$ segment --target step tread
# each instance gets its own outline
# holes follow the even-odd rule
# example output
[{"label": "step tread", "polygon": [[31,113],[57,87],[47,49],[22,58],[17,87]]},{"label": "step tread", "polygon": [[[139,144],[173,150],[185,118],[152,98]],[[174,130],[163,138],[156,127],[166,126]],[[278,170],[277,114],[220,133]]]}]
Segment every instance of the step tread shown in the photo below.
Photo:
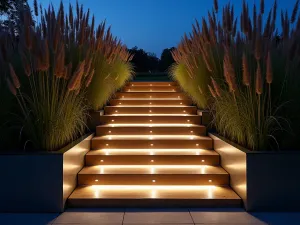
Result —
[{"label": "step tread", "polygon": [[[157,151],[156,149],[151,149],[151,151],[148,149],[136,149],[132,150],[124,149],[108,149],[109,151],[109,155],[129,155],[133,156],[138,155],[136,156],[145,155],[153,156],[153,155],[149,155],[149,151],[150,152],[156,153],[154,155],[174,155],[178,156],[193,155],[198,156],[200,155],[219,156],[219,155],[216,151],[212,150],[208,150],[200,149],[202,150],[188,149],[180,149],[176,150],[170,149],[171,150],[161,149],[161,151]],[[107,150],[103,150],[99,149],[101,150],[93,150],[89,151],[86,155],[91,156],[102,156],[107,155]]]},{"label": "step tread", "polygon": [[[170,127],[175,128],[192,127],[206,128],[204,127],[206,126],[194,124],[190,124],[189,126],[182,124],[152,124],[152,127],[156,127],[163,128],[167,127],[168,128]],[[149,125],[141,124],[119,124],[121,125],[117,127],[149,127]],[[111,125],[99,125],[96,127],[107,127],[111,128],[113,126]],[[116,125],[115,123],[114,127]]]},{"label": "step tread", "polygon": [[[216,166],[208,166],[210,165],[201,166],[179,165],[167,166],[161,165],[163,166],[156,165],[152,166],[146,165],[147,166],[139,165],[115,165],[111,166],[109,165],[105,165],[101,166],[97,165],[98,166],[89,166],[85,167],[80,171],[78,175],[117,175],[125,174],[138,175],[183,175],[181,174],[188,175],[205,175],[209,174],[220,175],[229,175],[222,167]],[[156,168],[153,170],[151,170],[151,167]],[[103,168],[103,171],[100,169]]]},{"label": "step tread", "polygon": [[[99,140],[142,140],[148,140],[146,141],[153,140],[200,140],[198,141],[207,140],[212,140],[211,137],[205,136],[187,135],[105,135],[103,136],[94,137],[92,140],[98,141]],[[153,138],[151,139],[150,140],[150,136]]]},{"label": "step tread", "polygon": [[[217,199],[229,200],[230,199],[240,201],[240,197],[228,186],[216,186],[212,187],[202,186],[198,186],[193,189],[193,186],[186,187],[178,186],[178,189],[174,189],[174,187],[170,187],[170,189],[166,186],[161,190],[156,186],[149,186],[149,188],[145,187],[135,186],[127,185],[129,186],[116,186],[114,187],[110,185],[106,186],[94,186],[80,186],[76,188],[69,198],[70,199],[135,199],[179,199],[206,199],[210,200]],[[153,189],[155,192],[155,197],[153,194]]]}]

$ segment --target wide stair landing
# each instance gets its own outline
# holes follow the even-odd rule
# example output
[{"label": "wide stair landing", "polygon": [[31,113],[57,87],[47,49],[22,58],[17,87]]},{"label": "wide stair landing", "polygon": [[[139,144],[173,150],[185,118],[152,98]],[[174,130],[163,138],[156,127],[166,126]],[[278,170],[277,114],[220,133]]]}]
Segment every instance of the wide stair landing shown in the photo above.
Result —
[{"label": "wide stair landing", "polygon": [[220,165],[220,156],[213,149],[212,139],[206,135],[206,127],[201,124],[201,116],[196,114],[197,109],[192,104],[191,100],[185,96],[175,82],[130,82],[122,91],[117,93],[114,99],[110,100],[110,106],[105,106],[105,115],[101,117],[101,126],[96,127],[96,135],[93,139],[91,145],[92,150],[87,153],[85,160],[85,167],[78,173],[78,186],[68,199],[68,207],[237,207],[241,206],[241,199],[229,186],[229,174]]}]

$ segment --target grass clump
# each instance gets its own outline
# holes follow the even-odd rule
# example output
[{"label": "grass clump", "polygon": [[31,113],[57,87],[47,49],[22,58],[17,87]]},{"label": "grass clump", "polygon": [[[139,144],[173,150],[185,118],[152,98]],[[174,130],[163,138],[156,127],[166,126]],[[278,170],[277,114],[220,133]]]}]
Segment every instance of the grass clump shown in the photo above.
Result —
[{"label": "grass clump", "polygon": [[[128,61],[131,57],[124,46],[112,36],[109,30],[105,31],[104,23],[100,24],[95,33],[95,18],[90,19],[90,11],[84,11],[82,5],[76,4],[76,11],[74,15],[72,5],[69,5],[69,14],[65,14],[62,2],[57,13],[51,6],[40,15],[39,23],[34,22],[29,10],[21,11],[22,25],[18,33],[1,30],[1,46],[0,62],[3,67],[0,86],[6,81],[7,87],[3,90],[6,94],[8,89],[14,98],[17,108],[10,108],[14,112],[4,114],[16,114],[8,124],[19,125],[19,138],[24,144],[24,149],[51,151],[57,150],[82,135],[88,130],[86,124],[88,117],[88,113],[93,103],[97,101],[96,97],[91,97],[87,94],[92,90],[102,93],[103,104],[115,90],[123,85],[130,76],[132,71]],[[105,82],[96,84],[100,73],[104,77],[109,77],[111,73],[115,76],[111,76],[114,88],[101,91],[109,85]],[[100,56],[105,57],[104,63],[98,65]],[[7,125],[1,123],[2,129],[8,129]],[[39,13],[35,12],[36,18]]]},{"label": "grass clump", "polygon": [[[281,10],[281,28],[277,29],[276,22],[278,12],[276,0],[269,12],[264,12],[262,0],[260,6],[253,5],[252,14],[249,13],[249,6],[244,0],[241,15],[235,17],[234,6],[229,3],[220,11],[216,0],[212,11],[208,13],[207,19],[202,19],[201,24],[196,20],[189,38],[185,35],[177,49],[172,52],[173,57],[177,64],[172,70],[175,78],[181,85],[196,101],[199,107],[206,106],[211,112],[214,118],[213,124],[219,133],[236,142],[252,150],[286,149],[299,148],[295,142],[295,136],[300,134],[299,130],[300,119],[296,116],[300,113],[299,88],[300,80],[298,75],[300,71],[299,65],[300,57],[298,40],[300,36],[300,18],[298,14],[298,0],[290,17],[286,11]],[[204,95],[195,91],[198,84],[208,88],[203,88]],[[293,132],[285,132],[291,128]],[[282,30],[280,35],[277,30]]]}]

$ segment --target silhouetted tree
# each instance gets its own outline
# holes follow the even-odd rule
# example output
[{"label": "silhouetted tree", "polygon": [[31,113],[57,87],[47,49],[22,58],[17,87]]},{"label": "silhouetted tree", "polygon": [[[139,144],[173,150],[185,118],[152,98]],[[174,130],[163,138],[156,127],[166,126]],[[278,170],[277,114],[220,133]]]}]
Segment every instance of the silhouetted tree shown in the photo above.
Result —
[{"label": "silhouetted tree", "polygon": [[168,68],[175,62],[172,56],[171,51],[175,49],[173,46],[172,48],[168,48],[164,49],[161,55],[160,61],[159,64],[159,71],[163,72],[167,71]]},{"label": "silhouetted tree", "polygon": [[159,60],[154,53],[148,53],[146,52],[142,49],[138,49],[138,47],[133,47],[135,48],[129,49],[130,53],[133,53],[134,55],[134,56],[131,62],[133,63],[136,72],[154,72],[158,71]]},{"label": "silhouetted tree", "polygon": [[4,17],[4,21],[0,21],[1,27],[3,29],[14,29],[14,30],[17,34],[18,32],[22,27],[22,21],[23,19],[21,15],[24,10],[30,10],[27,0],[0,0],[0,15]]}]

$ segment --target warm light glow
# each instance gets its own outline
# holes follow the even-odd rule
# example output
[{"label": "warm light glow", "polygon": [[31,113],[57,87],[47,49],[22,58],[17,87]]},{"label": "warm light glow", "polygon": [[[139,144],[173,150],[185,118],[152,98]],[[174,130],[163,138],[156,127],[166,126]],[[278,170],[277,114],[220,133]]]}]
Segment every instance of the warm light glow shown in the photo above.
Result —
[{"label": "warm light glow", "polygon": [[153,190],[151,192],[151,198],[156,198],[156,192],[157,191]]},{"label": "warm light glow", "polygon": [[105,161],[103,160],[101,160],[101,163]]},{"label": "warm light glow", "polygon": [[111,120],[111,122],[114,122],[114,120]]},{"label": "warm light glow", "polygon": [[152,146],[153,146],[153,144],[149,144]]},{"label": "warm light glow", "polygon": [[91,188],[95,190],[118,190],[116,191],[123,190],[130,190],[128,191],[137,190],[150,190],[148,191],[157,190],[209,190],[213,191],[217,187],[213,185],[197,185],[199,186],[193,185],[91,185]]},{"label": "warm light glow", "polygon": [[196,144],[196,146],[199,146],[199,144]]},{"label": "warm light glow", "polygon": [[151,162],[154,162],[154,160],[151,160]]},{"label": "warm light glow", "polygon": [[180,104],[182,105],[184,103],[181,102]]},{"label": "warm light glow", "polygon": [[150,114],[152,111],[153,110],[149,110]]},{"label": "warm light glow", "polygon": [[157,182],[155,181],[157,180],[152,180],[153,183]]},{"label": "warm light glow", "polygon": [[187,122],[190,122],[190,120],[187,120]]},{"label": "warm light glow", "polygon": [[[152,169],[150,168],[159,169],[173,169],[192,170],[200,170],[204,168],[207,169],[211,168],[209,169],[215,168],[215,166],[205,165],[154,165],[150,164],[152,165],[100,165],[94,166],[92,167],[105,169],[103,168],[108,169]],[[212,182],[212,180],[209,180],[209,182]],[[152,159],[150,162],[152,163]],[[153,161],[154,163],[154,160]]]},{"label": "warm light glow", "polygon": [[185,154],[183,153],[195,154],[200,155],[200,153],[203,153],[207,150],[201,149],[154,149],[148,150],[150,149],[101,149],[104,151],[109,151],[111,155],[112,154],[118,154],[125,153],[123,154],[135,153],[133,154],[141,153],[148,154],[150,151],[150,154],[161,153],[161,154],[168,153],[178,153]]},{"label": "warm light glow", "polygon": [[209,180],[210,184],[212,181],[213,180]]},{"label": "warm light glow", "polygon": [[106,146],[109,146],[109,144],[106,144]]},{"label": "warm light glow", "polygon": [[[131,138],[138,139],[171,139],[175,140],[180,139],[190,139],[192,140],[198,137],[197,135],[160,135],[147,134],[143,135],[105,135],[101,137],[106,138],[110,140],[115,139],[133,139]],[[152,133],[151,130],[150,133]],[[150,122],[152,121],[151,119]]]},{"label": "warm light glow", "polygon": [[119,103],[120,105],[122,104],[120,103]]},{"label": "warm light glow", "polygon": [[152,133],[152,131],[149,132]]},{"label": "warm light glow", "polygon": [[205,160],[202,160],[202,162],[205,162]]},{"label": "warm light glow", "polygon": [[150,102],[149,104],[151,105],[153,103]]},{"label": "warm light glow", "polygon": [[99,182],[98,181],[96,178],[95,182]]},{"label": "warm light glow", "polygon": [[119,111],[116,110],[115,112],[117,113]]},{"label": "warm light glow", "polygon": [[111,133],[111,131],[108,132]]},{"label": "warm light glow", "polygon": [[155,173],[155,168],[152,167],[150,173],[153,174]]},{"label": "warm light glow", "polygon": [[193,133],[193,131],[190,131],[190,133]]},{"label": "warm light glow", "polygon": [[100,173],[103,174],[104,174],[104,168],[102,167],[100,167]]}]

